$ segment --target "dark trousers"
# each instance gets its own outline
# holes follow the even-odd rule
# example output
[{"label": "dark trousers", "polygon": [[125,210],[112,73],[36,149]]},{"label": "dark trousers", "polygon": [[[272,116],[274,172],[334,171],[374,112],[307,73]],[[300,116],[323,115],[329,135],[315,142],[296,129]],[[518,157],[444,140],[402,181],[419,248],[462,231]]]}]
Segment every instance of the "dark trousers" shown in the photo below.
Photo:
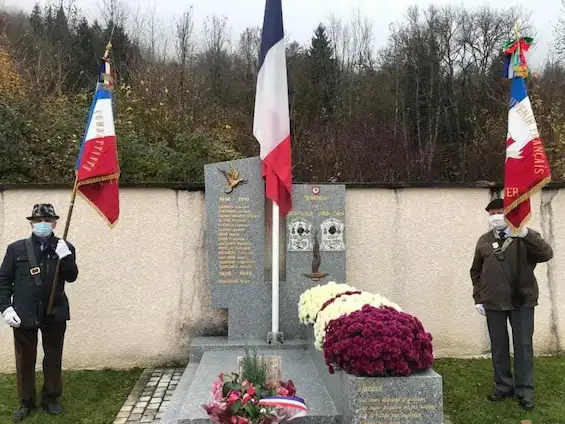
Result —
[{"label": "dark trousers", "polygon": [[[507,393],[513,391],[517,397],[533,401],[534,389],[534,364],[533,343],[534,321],[534,308],[523,308],[509,311],[486,311],[487,322],[491,344],[492,360],[496,390]],[[508,329],[507,324],[508,319],[512,327],[514,354],[514,378],[511,370]]]},{"label": "dark trousers", "polygon": [[[44,355],[43,363],[44,381],[41,393],[41,403],[54,402],[62,393],[62,358],[66,321],[39,328],[42,334],[42,340]],[[35,371],[37,354],[38,334],[38,329],[13,328],[14,332],[18,395],[21,406],[35,406],[36,396]]]}]

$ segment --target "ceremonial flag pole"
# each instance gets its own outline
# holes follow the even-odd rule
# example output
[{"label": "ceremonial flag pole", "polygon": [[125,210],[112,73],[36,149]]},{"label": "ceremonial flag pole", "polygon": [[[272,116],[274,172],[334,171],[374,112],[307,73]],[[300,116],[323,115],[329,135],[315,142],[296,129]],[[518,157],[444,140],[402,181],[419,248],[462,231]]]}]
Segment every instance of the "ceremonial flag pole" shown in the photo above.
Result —
[{"label": "ceremonial flag pole", "polygon": [[[113,118],[112,91],[114,83],[110,64],[109,55],[111,48],[111,42],[109,42],[102,60],[101,67],[81,146],[75,167],[75,180],[63,235],[62,240],[66,240],[68,233],[76,196],[78,192],[103,216],[111,229],[116,223],[119,216],[119,169],[116,138]],[[52,314],[56,290],[59,277],[60,261],[57,261],[48,307],[47,314]]]},{"label": "ceremonial flag pole", "polygon": [[525,80],[529,75],[525,54],[534,40],[530,37],[521,37],[518,24],[514,26],[515,39],[506,43],[503,51],[505,60],[504,77],[510,80],[510,107],[508,115],[508,132],[506,144],[506,155],[504,175],[504,212],[506,223],[514,235],[519,234],[528,222],[531,216],[531,206],[530,197],[551,181],[551,173],[545,150],[539,134],[536,122],[528,95]]},{"label": "ceremonial flag pole", "polygon": [[260,145],[260,157],[262,161],[262,174],[266,184],[266,197],[272,201],[271,243],[272,255],[272,321],[271,332],[267,337],[268,341],[282,341],[283,337],[279,330],[279,216],[285,217],[292,208],[292,174],[287,72],[282,9],[281,0],[266,0],[259,59],[259,72],[257,82],[253,133]]}]

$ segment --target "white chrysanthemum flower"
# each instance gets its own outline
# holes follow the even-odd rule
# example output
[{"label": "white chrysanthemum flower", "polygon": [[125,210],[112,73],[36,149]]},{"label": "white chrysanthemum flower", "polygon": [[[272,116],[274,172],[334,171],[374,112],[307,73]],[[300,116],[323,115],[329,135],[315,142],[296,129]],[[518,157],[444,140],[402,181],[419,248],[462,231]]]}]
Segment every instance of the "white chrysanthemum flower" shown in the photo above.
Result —
[{"label": "white chrysanthemum flower", "polygon": [[376,307],[390,306],[400,312],[403,310],[400,307],[386,298],[377,294],[373,294],[368,292],[343,296],[336,299],[323,310],[319,312],[314,326],[315,346],[317,350],[323,350],[323,344],[325,340],[325,333],[326,327],[329,322],[342,316],[362,309],[363,305],[368,305]]},{"label": "white chrysanthemum flower", "polygon": [[316,320],[318,312],[325,302],[339,294],[349,291],[356,291],[356,289],[346,284],[339,284],[333,281],[331,281],[323,285],[318,285],[307,290],[300,295],[298,306],[298,314],[300,322],[304,324],[313,324]]}]

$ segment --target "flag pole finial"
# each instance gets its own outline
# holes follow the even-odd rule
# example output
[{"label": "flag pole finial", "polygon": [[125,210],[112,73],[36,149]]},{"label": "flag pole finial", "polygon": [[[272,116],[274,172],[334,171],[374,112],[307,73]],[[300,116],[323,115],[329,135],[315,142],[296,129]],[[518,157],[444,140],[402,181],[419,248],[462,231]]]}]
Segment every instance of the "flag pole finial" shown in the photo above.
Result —
[{"label": "flag pole finial", "polygon": [[110,42],[109,40],[106,46],[105,51],[103,58],[105,59],[108,59],[112,46],[111,40]]},{"label": "flag pole finial", "polygon": [[112,39],[115,28],[115,24],[113,24],[108,41],[107,45],[106,46],[104,55],[104,59],[107,59],[109,55],[110,51],[112,47]]}]

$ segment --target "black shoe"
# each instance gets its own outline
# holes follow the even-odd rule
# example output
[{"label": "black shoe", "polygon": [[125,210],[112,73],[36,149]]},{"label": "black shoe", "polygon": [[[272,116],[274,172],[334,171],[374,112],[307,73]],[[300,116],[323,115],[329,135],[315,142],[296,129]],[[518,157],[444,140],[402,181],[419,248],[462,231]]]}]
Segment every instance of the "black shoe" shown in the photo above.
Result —
[{"label": "black shoe", "polygon": [[57,402],[51,402],[47,403],[42,403],[41,406],[43,410],[52,415],[57,415],[63,412],[63,409],[61,405]]},{"label": "black shoe", "polygon": [[16,411],[14,413],[12,417],[13,422],[18,422],[22,421],[28,417],[32,413],[34,409],[33,407],[25,406],[20,406],[20,408]]},{"label": "black shoe", "polygon": [[512,391],[508,392],[504,392],[497,390],[496,390],[488,396],[488,400],[492,402],[499,402],[505,400],[505,399],[513,396],[513,392]]},{"label": "black shoe", "polygon": [[529,411],[533,410],[535,405],[533,400],[530,400],[522,398],[519,401],[521,408],[527,411]]}]

